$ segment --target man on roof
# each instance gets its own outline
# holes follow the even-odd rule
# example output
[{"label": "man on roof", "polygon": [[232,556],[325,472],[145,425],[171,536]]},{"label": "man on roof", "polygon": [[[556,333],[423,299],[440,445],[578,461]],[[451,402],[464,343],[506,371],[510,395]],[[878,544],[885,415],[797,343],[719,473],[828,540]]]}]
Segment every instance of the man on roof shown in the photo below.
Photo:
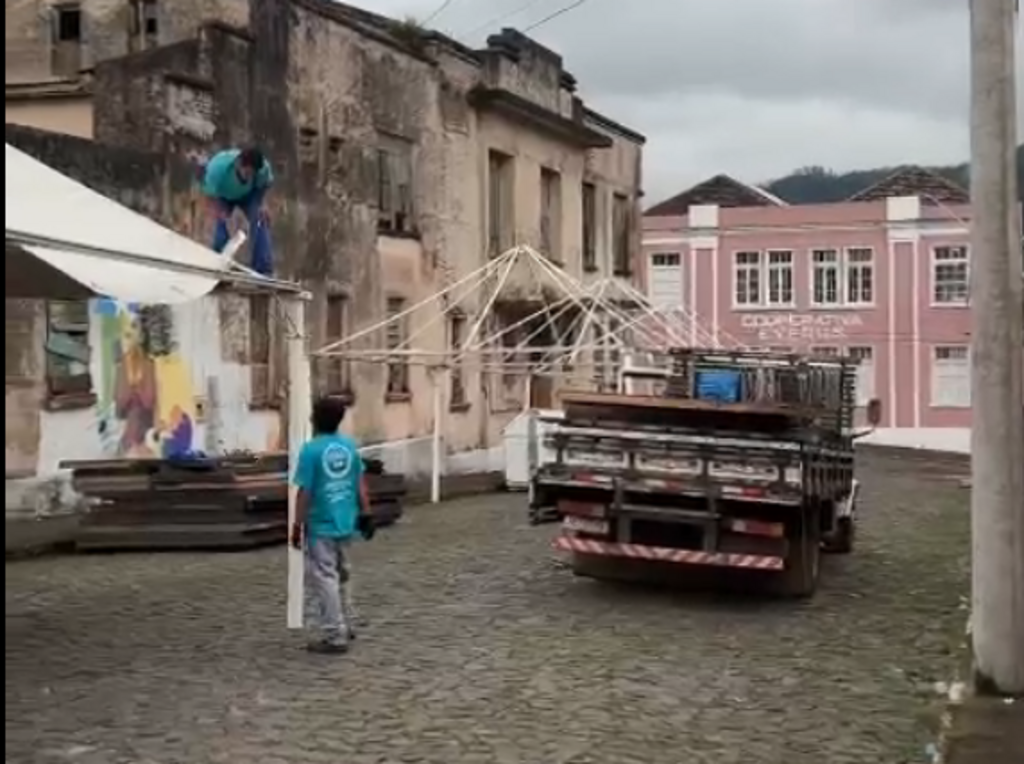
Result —
[{"label": "man on roof", "polygon": [[232,237],[228,224],[236,210],[241,210],[249,223],[249,233],[252,243],[252,269],[265,276],[273,276],[273,261],[266,198],[274,180],[273,169],[260,148],[251,147],[242,149],[229,149],[217,153],[201,166],[199,172],[202,192],[209,200],[217,221],[213,245],[214,251],[223,252]]}]

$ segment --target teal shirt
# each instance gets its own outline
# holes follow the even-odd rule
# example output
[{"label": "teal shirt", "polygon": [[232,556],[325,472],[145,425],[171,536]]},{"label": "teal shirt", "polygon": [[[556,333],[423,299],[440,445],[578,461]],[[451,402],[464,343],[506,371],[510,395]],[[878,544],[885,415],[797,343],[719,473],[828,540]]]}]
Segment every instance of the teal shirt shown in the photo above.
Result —
[{"label": "teal shirt", "polygon": [[344,435],[317,436],[305,445],[300,453],[294,479],[295,486],[310,495],[308,530],[310,538],[319,538],[341,540],[347,539],[355,534],[359,512],[360,488],[363,472],[363,463],[355,441]]},{"label": "teal shirt", "polygon": [[264,160],[264,165],[255,175],[253,180],[247,183],[240,179],[236,170],[236,162],[242,151],[237,149],[220,151],[210,159],[206,166],[202,187],[203,192],[206,196],[231,202],[238,202],[244,200],[256,189],[266,189],[272,185],[274,178],[272,169],[268,161]]}]

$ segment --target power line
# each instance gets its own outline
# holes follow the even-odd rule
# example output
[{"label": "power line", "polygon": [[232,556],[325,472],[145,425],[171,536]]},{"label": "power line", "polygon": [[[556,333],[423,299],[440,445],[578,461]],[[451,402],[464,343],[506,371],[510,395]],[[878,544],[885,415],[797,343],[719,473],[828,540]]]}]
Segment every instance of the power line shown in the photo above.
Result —
[{"label": "power line", "polygon": [[443,2],[430,14],[422,21],[422,26],[428,26],[455,2],[455,0],[443,0]]},{"label": "power line", "polygon": [[511,11],[501,15],[475,27],[465,34],[466,37],[470,37],[492,26],[498,25],[538,5],[546,0],[531,0]]},{"label": "power line", "polygon": [[532,31],[578,8],[588,2],[588,0],[576,0],[576,1],[545,17],[522,30],[524,33]]}]

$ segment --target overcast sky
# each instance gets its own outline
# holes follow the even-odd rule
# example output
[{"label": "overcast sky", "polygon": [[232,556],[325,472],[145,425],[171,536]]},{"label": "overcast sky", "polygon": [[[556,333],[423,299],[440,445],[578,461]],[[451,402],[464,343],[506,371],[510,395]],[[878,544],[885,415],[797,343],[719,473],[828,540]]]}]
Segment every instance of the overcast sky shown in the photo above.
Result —
[{"label": "overcast sky", "polygon": [[[563,55],[566,66],[579,80],[580,94],[595,108],[648,136],[645,176],[649,202],[655,202],[715,173],[726,172],[749,182],[763,182],[802,166],[821,165],[843,171],[904,163],[935,164],[961,162],[968,156],[968,35],[967,0],[587,0],[579,7],[529,33]],[[525,28],[575,0],[454,0],[430,25],[476,46],[502,26]],[[439,8],[443,0],[354,0],[358,4],[386,15],[424,19]]]}]

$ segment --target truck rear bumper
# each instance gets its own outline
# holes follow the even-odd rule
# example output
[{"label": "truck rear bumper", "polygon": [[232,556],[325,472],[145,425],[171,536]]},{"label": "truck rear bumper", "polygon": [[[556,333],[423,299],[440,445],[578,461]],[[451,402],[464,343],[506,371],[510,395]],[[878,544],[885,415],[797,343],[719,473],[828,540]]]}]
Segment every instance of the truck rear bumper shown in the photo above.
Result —
[{"label": "truck rear bumper", "polygon": [[556,550],[586,555],[635,559],[676,564],[749,569],[767,571],[782,571],[786,564],[782,557],[708,552],[632,544],[624,544],[607,542],[566,535],[561,535],[553,542]]}]

